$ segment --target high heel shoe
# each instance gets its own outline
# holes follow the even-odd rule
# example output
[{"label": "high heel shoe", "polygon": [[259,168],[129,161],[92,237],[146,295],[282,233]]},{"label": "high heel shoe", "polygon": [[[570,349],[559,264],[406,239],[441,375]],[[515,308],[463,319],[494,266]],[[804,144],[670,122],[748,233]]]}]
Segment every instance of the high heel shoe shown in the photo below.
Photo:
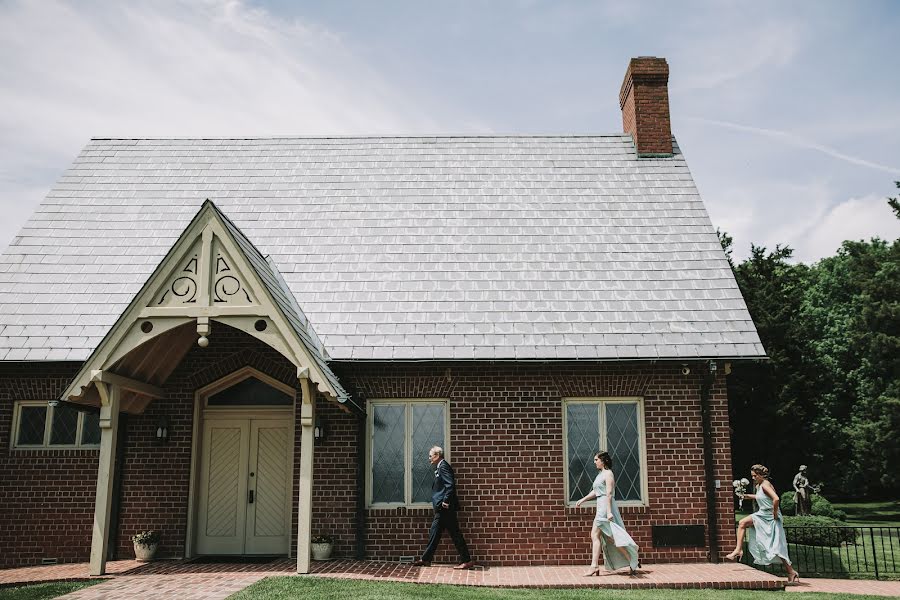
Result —
[{"label": "high heel shoe", "polygon": [[788,583],[795,584],[800,583],[800,579],[799,574],[795,571],[794,573],[788,576]]},{"label": "high heel shoe", "polygon": [[723,557],[727,560],[731,561],[738,562],[742,559],[743,553],[742,551],[738,552],[733,552],[728,554]]},{"label": "high heel shoe", "polygon": [[585,577],[594,576],[599,576],[600,569],[599,565],[595,567],[591,567],[590,571],[584,574]]}]

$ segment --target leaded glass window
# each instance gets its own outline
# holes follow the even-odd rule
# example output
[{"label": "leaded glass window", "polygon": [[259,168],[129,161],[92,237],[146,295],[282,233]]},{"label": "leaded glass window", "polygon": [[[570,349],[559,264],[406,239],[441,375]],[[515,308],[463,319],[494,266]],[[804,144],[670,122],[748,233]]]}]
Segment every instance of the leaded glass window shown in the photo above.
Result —
[{"label": "leaded glass window", "polygon": [[99,416],[93,412],[82,412],[76,407],[62,402],[53,408],[45,401],[30,401],[16,403],[13,417],[15,429],[14,441],[17,448],[96,447],[100,443]]},{"label": "leaded glass window", "polygon": [[613,460],[613,472],[616,484],[615,491],[617,502],[644,503],[644,466],[642,462],[644,441],[642,437],[642,408],[640,400],[611,399],[607,400],[579,399],[565,402],[567,483],[567,501],[573,503],[590,492],[597,473],[593,460],[595,454],[600,451],[608,451]]},{"label": "leaded glass window", "polygon": [[372,478],[373,490],[372,499],[373,503],[396,503],[405,501],[405,429],[405,405],[373,405],[373,427]]},{"label": "leaded glass window", "polygon": [[74,445],[76,440],[79,412],[72,407],[63,405],[58,405],[53,410],[53,418],[51,430],[50,445]]},{"label": "leaded glass window", "polygon": [[48,407],[44,406],[21,406],[20,411],[18,430],[17,444],[21,446],[28,445],[43,445],[45,435],[46,419]]},{"label": "leaded glass window", "polygon": [[99,445],[100,441],[99,413],[84,413],[82,418],[83,422],[81,440],[81,445]]},{"label": "leaded glass window", "polygon": [[291,406],[294,401],[293,397],[278,389],[263,382],[255,377],[250,376],[229,387],[210,396],[207,401],[207,405],[211,407],[218,406]]},{"label": "leaded glass window", "polygon": [[429,449],[435,445],[443,447],[446,453],[447,404],[443,401],[409,401],[392,400],[388,401],[371,401],[370,418],[371,451],[370,456],[370,504],[409,505],[430,504],[434,469],[428,459]]}]

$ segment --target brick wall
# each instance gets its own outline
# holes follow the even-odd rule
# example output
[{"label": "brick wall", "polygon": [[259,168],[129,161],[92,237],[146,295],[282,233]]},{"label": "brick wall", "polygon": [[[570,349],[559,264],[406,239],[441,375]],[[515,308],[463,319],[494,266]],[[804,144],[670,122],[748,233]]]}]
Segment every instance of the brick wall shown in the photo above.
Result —
[{"label": "brick wall", "polygon": [[[338,375],[357,393],[369,398],[449,398],[451,419],[449,452],[458,480],[461,505],[460,522],[475,559],[492,564],[580,564],[588,560],[590,529],[594,506],[576,509],[564,505],[561,398],[568,397],[643,396],[644,402],[650,504],[646,507],[621,509],[626,527],[641,548],[642,560],[649,562],[706,561],[706,548],[654,549],[651,544],[651,525],[689,525],[706,523],[698,367],[691,376],[682,376],[680,364],[669,366],[644,363],[587,365],[391,364],[342,366]],[[389,559],[422,554],[432,513],[426,509],[368,509],[367,514],[368,556]],[[726,553],[734,544],[733,507],[730,483],[730,452],[724,379],[720,369],[711,400],[715,436],[716,477],[722,481],[718,499],[720,546]],[[457,559],[450,539],[445,539],[435,560],[451,562]]]},{"label": "brick wall", "polygon": [[[679,365],[622,364],[539,364],[439,363],[341,365],[335,369],[347,387],[360,397],[449,398],[452,429],[448,446],[460,487],[462,527],[476,560],[494,564],[575,564],[587,562],[593,508],[571,509],[564,505],[561,398],[572,396],[644,396],[645,402],[650,507],[621,509],[626,526],[640,546],[644,562],[706,560],[706,549],[651,549],[650,524],[705,524],[701,425],[698,399],[699,375],[682,376]],[[160,557],[184,556],[186,538],[194,391],[248,364],[292,386],[295,368],[279,354],[252,338],[227,327],[216,324],[207,349],[193,348],[166,383],[167,399],[152,402],[143,415],[129,416],[125,429],[126,453],[122,473],[121,515],[117,548],[123,558],[132,556],[130,534],[151,527],[163,531]],[[33,564],[48,556],[64,561],[86,561],[89,556],[98,451],[10,451],[11,404],[16,400],[57,398],[80,365],[70,363],[0,364],[0,503],[3,525],[0,529],[0,567]],[[320,398],[316,409],[328,428],[328,439],[316,446],[313,533],[334,533],[337,556],[353,556],[356,533],[358,419]],[[430,510],[366,510],[367,557],[392,560],[420,554],[426,544]],[[734,542],[726,395],[721,368],[712,396],[717,477],[724,483],[718,494],[721,548],[726,552]],[[154,434],[160,415],[168,419],[170,440],[158,446]],[[300,459],[300,423],[296,423],[294,493],[296,498]],[[444,541],[436,560],[456,560],[450,539]]]},{"label": "brick wall", "polygon": [[62,562],[81,560],[87,556],[84,551],[90,544],[96,486],[98,450],[9,450],[14,401],[23,400],[47,400],[58,398],[77,370],[78,365],[70,363],[0,363],[0,550],[0,567],[40,564],[42,558],[57,558]]}]

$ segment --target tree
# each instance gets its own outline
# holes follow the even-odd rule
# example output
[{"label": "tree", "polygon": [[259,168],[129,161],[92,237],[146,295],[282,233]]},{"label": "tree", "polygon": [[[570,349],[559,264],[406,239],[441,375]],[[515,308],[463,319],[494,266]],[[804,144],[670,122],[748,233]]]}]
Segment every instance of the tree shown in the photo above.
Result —
[{"label": "tree", "polygon": [[[786,486],[800,461],[810,463],[808,433],[805,424],[809,417],[809,399],[804,350],[807,335],[799,320],[803,292],[808,278],[808,267],[802,264],[791,264],[792,249],[779,245],[771,252],[754,245],[749,258],[733,268],[735,276],[768,356],[768,361],[735,363],[728,382],[734,472],[741,473],[752,464],[760,462],[769,466],[781,487]],[[732,239],[726,234],[719,234],[727,255]]]},{"label": "tree", "polygon": [[[717,232],[770,360],[757,363],[736,362],[728,379],[734,472],[741,473],[753,462],[763,462],[771,468],[781,488],[785,487],[798,463],[809,463],[813,476],[827,477],[827,488],[843,496],[886,496],[900,492],[900,477],[896,468],[900,461],[900,238],[891,243],[878,239],[844,242],[836,254],[810,266],[790,263],[791,248],[778,245],[773,252],[751,245],[751,256],[736,266],[731,258],[732,238],[723,232]],[[900,200],[889,197],[888,204],[900,219]]]}]

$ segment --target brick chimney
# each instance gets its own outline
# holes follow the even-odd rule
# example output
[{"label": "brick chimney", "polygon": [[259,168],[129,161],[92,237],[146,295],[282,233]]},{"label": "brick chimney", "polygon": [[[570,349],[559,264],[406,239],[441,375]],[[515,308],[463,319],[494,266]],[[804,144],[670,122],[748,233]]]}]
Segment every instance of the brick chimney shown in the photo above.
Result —
[{"label": "brick chimney", "polygon": [[622,113],[624,132],[633,135],[638,157],[672,156],[673,152],[667,84],[669,72],[668,65],[664,58],[650,57],[631,58],[620,92],[620,106]]}]

